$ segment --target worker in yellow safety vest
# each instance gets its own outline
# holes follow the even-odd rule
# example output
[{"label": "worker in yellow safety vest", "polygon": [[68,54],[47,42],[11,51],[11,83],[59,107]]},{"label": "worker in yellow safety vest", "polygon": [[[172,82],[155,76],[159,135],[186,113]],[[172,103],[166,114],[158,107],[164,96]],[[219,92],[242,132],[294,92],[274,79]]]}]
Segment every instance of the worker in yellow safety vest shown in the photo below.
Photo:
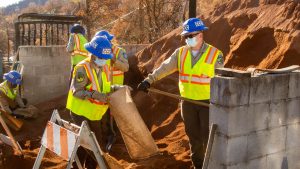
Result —
[{"label": "worker in yellow safety vest", "polygon": [[87,121],[91,129],[95,133],[98,140],[100,143],[104,140],[101,140],[100,121],[103,116],[106,112],[109,107],[108,102],[108,94],[124,86],[116,85],[111,85],[110,59],[112,58],[112,54],[111,45],[109,41],[105,37],[101,36],[96,36],[88,43],[84,45],[90,56],[76,65],[74,68],[70,89],[68,95],[67,103],[66,107],[70,110],[70,115],[75,124],[79,125],[85,120]]},{"label": "worker in yellow safety vest", "polygon": [[[119,85],[123,85],[124,83],[124,72],[127,72],[129,68],[128,59],[125,49],[121,48],[116,45],[112,44],[112,40],[115,36],[109,33],[109,32],[105,30],[101,30],[96,33],[95,36],[104,36],[111,42],[112,46],[113,57],[112,57],[111,61],[112,78],[112,84]],[[116,139],[116,133],[114,129],[115,128],[117,128],[114,121],[113,117],[111,114],[109,108],[108,111],[103,119],[104,127],[107,131],[106,130],[107,135],[107,139],[106,150],[109,152],[111,150],[112,146]]]},{"label": "worker in yellow safety vest", "polygon": [[[138,85],[138,90],[147,91],[151,84],[176,71],[179,71],[179,89],[181,96],[187,99],[206,102],[209,103],[210,95],[210,80],[215,74],[215,67],[223,67],[223,55],[221,51],[215,47],[205,42],[203,38],[203,31],[208,29],[200,19],[196,18],[190,18],[183,23],[183,31],[180,35],[185,39],[186,45],[179,48],[166,60],[145,79]],[[201,169],[204,158],[204,155],[208,139],[209,127],[209,109],[186,101],[181,101],[181,113],[185,127],[186,134],[189,138],[191,153],[191,158],[195,169]]]},{"label": "worker in yellow safety vest", "polygon": [[70,36],[69,41],[67,45],[67,52],[71,53],[71,68],[70,81],[71,79],[72,73],[75,66],[80,62],[88,57],[88,53],[84,46],[88,41],[87,40],[85,37],[85,31],[84,27],[78,24],[74,24],[71,28],[70,31],[71,35]]},{"label": "worker in yellow safety vest", "polygon": [[21,74],[18,72],[13,70],[7,73],[5,73],[3,77],[4,81],[0,85],[0,106],[2,110],[11,115],[21,118],[36,118],[38,114],[36,110],[31,108],[34,107],[30,105],[30,108],[27,108],[26,103],[27,105],[27,100],[23,98],[21,98],[19,91],[19,85],[21,84],[22,78]]}]

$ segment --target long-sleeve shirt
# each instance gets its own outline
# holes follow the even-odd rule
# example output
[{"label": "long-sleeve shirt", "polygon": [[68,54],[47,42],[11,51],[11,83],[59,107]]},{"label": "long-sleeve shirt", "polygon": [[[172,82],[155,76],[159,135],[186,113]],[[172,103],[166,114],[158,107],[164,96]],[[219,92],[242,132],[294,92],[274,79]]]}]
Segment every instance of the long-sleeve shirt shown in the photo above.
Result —
[{"label": "long-sleeve shirt", "polygon": [[[78,67],[74,70],[75,76],[72,80],[71,85],[71,89],[73,93],[74,96],[81,99],[87,99],[92,98],[92,96],[93,92],[97,92],[98,91],[92,91],[86,90],[86,86],[90,84],[91,83],[89,79],[88,80],[87,72],[86,72],[84,67],[82,66],[76,66]],[[100,86],[100,90],[101,89],[103,88],[102,83],[102,68],[98,68],[93,64],[95,63],[90,63],[93,70],[94,69],[96,71],[98,82]],[[105,102],[107,99],[107,94],[103,93],[97,93],[98,95],[102,95],[102,99],[99,99],[99,101]],[[119,86],[115,85],[117,86],[111,86],[112,91],[114,91]],[[120,67],[116,67],[121,70],[122,68]]]},{"label": "long-sleeve shirt", "polygon": [[24,104],[22,99],[19,93],[17,91],[17,94],[15,100],[13,100],[9,98],[1,91],[0,92],[0,103],[1,109],[2,109],[8,113],[11,114],[14,112],[10,109],[12,108],[21,107],[19,108],[24,108],[25,106],[25,104]]},{"label": "long-sleeve shirt", "polygon": [[69,40],[66,48],[67,52],[72,53],[73,52],[75,43],[74,38],[74,34],[71,34],[69,38]]},{"label": "long-sleeve shirt", "polygon": [[[177,71],[178,71],[178,57],[179,49],[180,48],[176,49],[174,53],[167,59],[156,69],[150,74],[148,76],[145,80],[151,84],[156,81],[161,79]],[[197,53],[197,55],[192,57],[192,66],[194,66],[200,59],[203,54],[206,50],[208,46],[208,44],[207,43],[203,43],[202,47],[200,49]],[[223,67],[224,62],[223,55],[224,54],[220,53],[217,58],[217,60],[215,64],[215,68]]]}]

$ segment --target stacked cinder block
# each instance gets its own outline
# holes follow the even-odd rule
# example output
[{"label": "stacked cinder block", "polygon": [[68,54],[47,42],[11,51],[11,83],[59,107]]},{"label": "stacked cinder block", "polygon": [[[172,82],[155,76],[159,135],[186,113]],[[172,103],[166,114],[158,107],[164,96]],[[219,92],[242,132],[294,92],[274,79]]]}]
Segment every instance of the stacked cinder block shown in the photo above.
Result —
[{"label": "stacked cinder block", "polygon": [[[19,52],[19,58],[20,62],[24,64],[25,69],[23,74],[24,84],[23,97],[27,98],[29,102],[34,104],[46,101],[67,94],[69,88],[68,84],[70,72],[71,67],[70,54],[66,52],[65,46],[21,46]],[[127,52],[128,56],[134,55],[134,54],[147,46],[147,44],[143,45],[144,44],[138,45],[127,45],[123,46]]]},{"label": "stacked cinder block", "polygon": [[24,64],[23,81],[23,85],[24,89],[22,93],[23,97],[27,98],[29,102],[34,104],[49,100],[67,94],[69,88],[68,84],[71,65],[70,58],[70,54],[66,52],[65,46],[21,46],[19,52],[19,58],[20,62]]},{"label": "stacked cinder block", "polygon": [[218,125],[217,133],[216,133],[209,164],[209,169],[291,169],[300,169],[300,72],[293,72],[284,74],[270,74],[253,77],[238,78],[234,77],[225,77],[219,76],[212,79],[211,86],[210,124],[214,123]]}]

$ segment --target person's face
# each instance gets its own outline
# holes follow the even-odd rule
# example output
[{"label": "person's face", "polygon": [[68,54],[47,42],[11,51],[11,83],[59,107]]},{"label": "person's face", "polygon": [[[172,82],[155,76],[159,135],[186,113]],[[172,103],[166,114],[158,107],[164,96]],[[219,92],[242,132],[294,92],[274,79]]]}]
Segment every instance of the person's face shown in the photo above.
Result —
[{"label": "person's face", "polygon": [[191,33],[183,36],[187,44],[192,47],[198,47],[202,45],[203,41],[203,33],[201,32],[194,32],[196,33]]},{"label": "person's face", "polygon": [[106,64],[107,60],[105,59],[101,59],[93,55],[95,57],[92,57],[93,62],[95,65],[95,66],[99,67],[99,68],[104,66]]}]

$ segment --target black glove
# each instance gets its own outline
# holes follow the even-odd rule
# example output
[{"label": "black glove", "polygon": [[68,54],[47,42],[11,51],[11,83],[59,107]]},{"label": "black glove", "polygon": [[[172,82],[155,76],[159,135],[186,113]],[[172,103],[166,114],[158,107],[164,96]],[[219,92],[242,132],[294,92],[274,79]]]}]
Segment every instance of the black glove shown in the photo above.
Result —
[{"label": "black glove", "polygon": [[144,80],[145,81],[143,81],[138,85],[137,89],[145,92],[148,92],[148,88],[150,88],[150,83]]}]

